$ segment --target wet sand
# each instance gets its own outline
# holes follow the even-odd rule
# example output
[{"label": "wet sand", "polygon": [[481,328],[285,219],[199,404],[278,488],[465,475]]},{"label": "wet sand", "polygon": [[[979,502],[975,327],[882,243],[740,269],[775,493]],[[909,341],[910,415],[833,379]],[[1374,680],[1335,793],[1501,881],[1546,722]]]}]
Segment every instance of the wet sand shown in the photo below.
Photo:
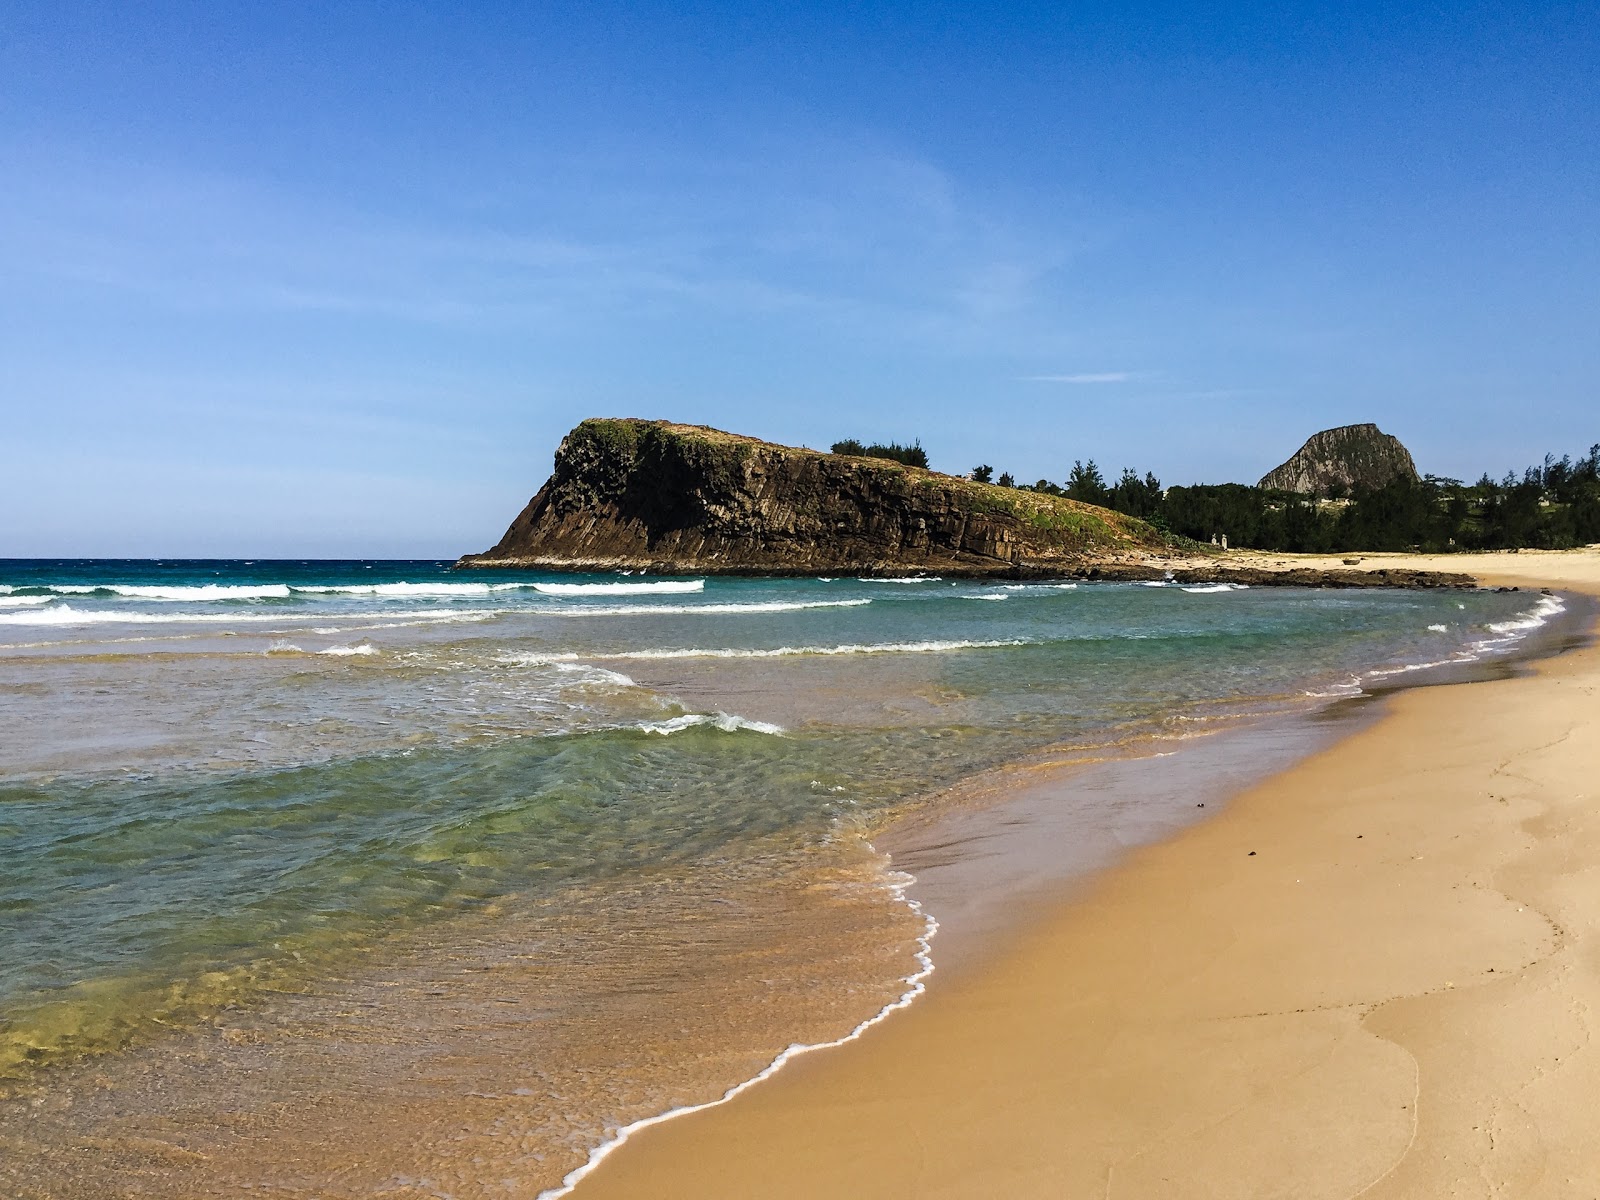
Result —
[{"label": "wet sand", "polygon": [[[1593,1097],[1600,1093],[1600,1055],[1589,1034],[1600,986],[1600,653],[1583,646],[1507,679],[1410,691],[1387,699],[1385,718],[1237,796],[1219,816],[1132,855],[1071,899],[1041,908],[979,968],[935,977],[924,1001],[845,1048],[808,1057],[727,1105],[642,1131],[577,1187],[579,1200],[608,1197],[1569,1196],[1600,1194],[1600,1140],[1594,1136]],[[1600,594],[1600,552],[1433,558],[1368,555],[1363,565],[1469,570],[1487,584],[1540,582]]]}]

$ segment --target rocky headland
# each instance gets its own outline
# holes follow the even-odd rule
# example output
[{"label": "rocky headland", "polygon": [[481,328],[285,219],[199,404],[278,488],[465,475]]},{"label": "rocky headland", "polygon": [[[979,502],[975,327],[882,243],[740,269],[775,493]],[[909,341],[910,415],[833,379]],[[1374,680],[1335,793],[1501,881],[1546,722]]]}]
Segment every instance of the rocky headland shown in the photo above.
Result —
[{"label": "rocky headland", "polygon": [[1470,576],[1435,572],[1283,569],[1236,565],[1202,547],[1180,546],[1143,521],[1071,499],[964,479],[881,459],[784,446],[704,427],[634,419],[590,419],[571,430],[556,452],[553,474],[491,550],[461,558],[461,567],[520,567],[552,570],[714,574],[937,574],[1018,579],[1042,577],[1323,586],[1472,586]]},{"label": "rocky headland", "polygon": [[1291,458],[1259,480],[1259,487],[1321,497],[1379,488],[1400,477],[1415,482],[1419,476],[1411,455],[1398,439],[1381,431],[1376,424],[1366,423],[1328,429],[1313,435]]}]

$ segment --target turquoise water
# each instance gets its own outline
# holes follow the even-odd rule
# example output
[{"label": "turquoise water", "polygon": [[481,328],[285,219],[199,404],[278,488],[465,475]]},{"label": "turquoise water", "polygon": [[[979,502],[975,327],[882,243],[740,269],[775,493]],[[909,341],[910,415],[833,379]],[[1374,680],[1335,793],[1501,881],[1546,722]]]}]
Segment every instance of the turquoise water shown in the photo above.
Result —
[{"label": "turquoise water", "polygon": [[[47,1083],[51,1064],[140,1048],[243,1006],[278,1003],[382,955],[399,935],[465,922],[492,942],[505,903],[603,914],[604,897],[668,875],[710,899],[835,862],[829,855],[957,781],[1047,747],[1188,737],[1260,713],[1310,708],[1417,665],[1505,653],[1552,612],[1554,601],[1526,594],[1206,588],[1087,583],[1004,585],[942,580],[652,578],[451,571],[446,563],[290,563],[0,562],[0,1016],[0,1087]],[[648,967],[638,966],[631,985],[649,991]]]}]

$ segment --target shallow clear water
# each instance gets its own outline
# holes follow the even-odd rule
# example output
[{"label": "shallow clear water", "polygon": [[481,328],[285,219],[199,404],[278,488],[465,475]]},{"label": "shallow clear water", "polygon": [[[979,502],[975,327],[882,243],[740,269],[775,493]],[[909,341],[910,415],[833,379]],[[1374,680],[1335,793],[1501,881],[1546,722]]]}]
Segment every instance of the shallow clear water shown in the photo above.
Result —
[{"label": "shallow clear water", "polygon": [[[541,1004],[537,1036],[503,1052],[549,1080],[561,1072],[539,1058],[559,1045],[593,1090],[561,1093],[559,1143],[576,1152],[622,1115],[645,1113],[672,1093],[673,1053],[650,1069],[583,1058],[601,1039],[582,1018],[630,993],[646,1011],[675,1012],[675,1039],[713,1056],[716,1020],[679,1019],[685,961],[730,981],[763,953],[807,979],[804,1002],[763,1001],[733,1073],[826,1016],[892,997],[915,936],[863,839],[887,820],[968,776],[1047,747],[1188,736],[1248,714],[1305,707],[1358,689],[1378,672],[1507,651],[1554,603],[1525,594],[831,580],[683,579],[451,571],[445,563],[10,563],[0,563],[0,1090],[45,1088],[85,1054],[135,1062],[162,1041],[252,1012],[282,1013],[326,1053],[343,1038],[315,1005],[403,962],[435,962],[452,942],[517,948],[521,1002]],[[739,908],[723,949],[671,950],[682,927]],[[596,939],[624,926],[638,933],[637,951],[591,954]],[[797,920],[813,921],[818,959],[789,944]]]}]

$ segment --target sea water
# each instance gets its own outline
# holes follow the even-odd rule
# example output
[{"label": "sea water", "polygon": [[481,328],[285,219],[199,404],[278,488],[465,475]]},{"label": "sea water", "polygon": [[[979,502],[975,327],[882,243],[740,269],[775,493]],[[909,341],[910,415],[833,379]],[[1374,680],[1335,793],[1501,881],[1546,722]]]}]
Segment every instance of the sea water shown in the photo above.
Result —
[{"label": "sea water", "polygon": [[0,1177],[16,1195],[177,1195],[282,1186],[327,1195],[532,1195],[555,1184],[630,1123],[713,1099],[763,1070],[787,1045],[835,1041],[911,995],[927,967],[929,921],[870,839],[893,819],[937,804],[962,781],[1053,748],[1098,753],[1186,739],[1268,714],[1307,710],[1425,665],[1503,655],[1560,608],[1559,598],[1483,591],[1350,591],[1095,583],[981,583],[936,577],[747,579],[453,570],[440,562],[25,562],[0,564]]}]

